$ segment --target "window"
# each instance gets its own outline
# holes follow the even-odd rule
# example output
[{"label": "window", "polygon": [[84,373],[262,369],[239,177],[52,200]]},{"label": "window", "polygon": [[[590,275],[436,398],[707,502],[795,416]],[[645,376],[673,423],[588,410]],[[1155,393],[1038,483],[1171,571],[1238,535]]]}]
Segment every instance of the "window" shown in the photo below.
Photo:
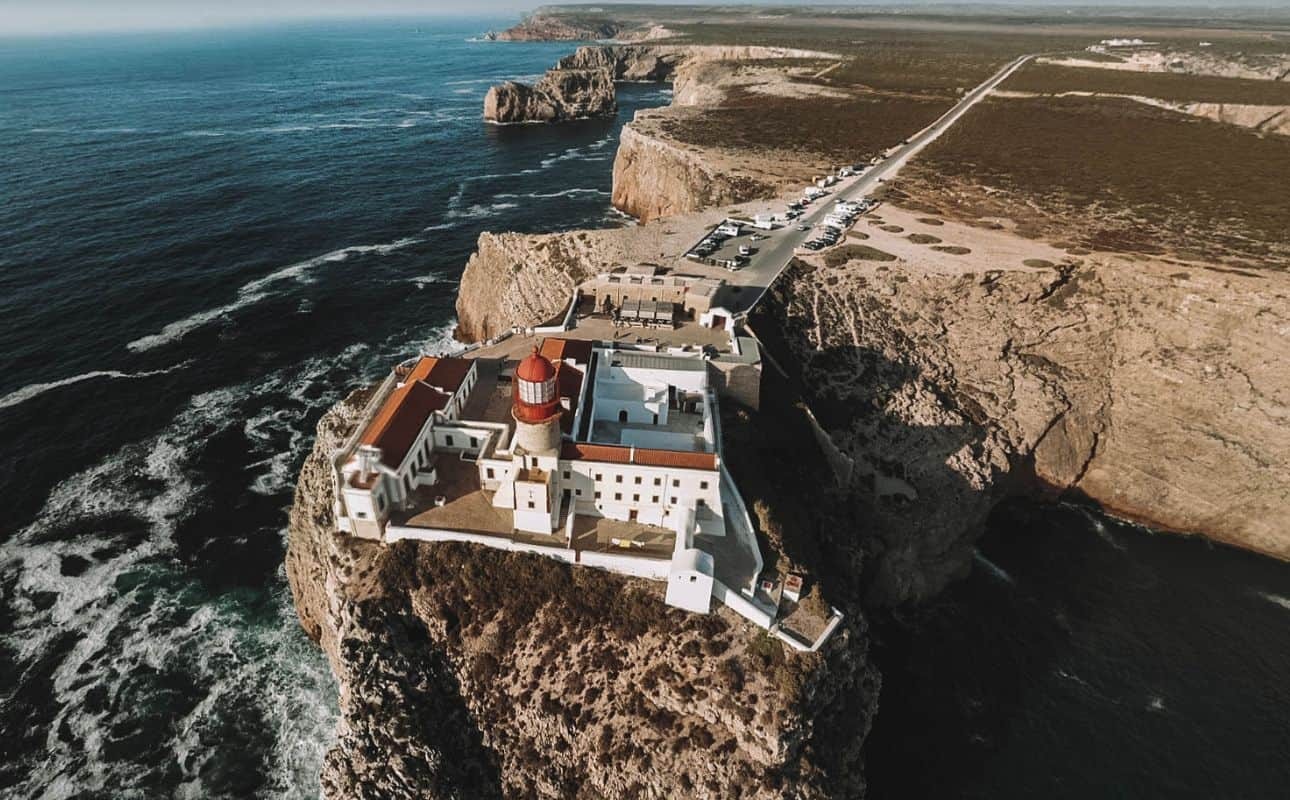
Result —
[{"label": "window", "polygon": [[571,473],[569,470],[565,470],[564,472],[563,470],[563,479],[567,481],[571,479]]},{"label": "window", "polygon": [[706,481],[701,481],[700,484],[700,488],[701,490],[705,490],[709,488],[709,483]]},{"label": "window", "polygon": [[696,508],[700,509],[706,506],[705,500],[701,499],[696,499]]},{"label": "window", "polygon": [[678,497],[674,496],[670,498],[670,501],[672,505],[677,505],[678,503]]},{"label": "window", "polygon": [[597,490],[594,494],[594,500],[600,500],[601,498],[601,492]]},{"label": "window", "polygon": [[640,500],[640,495],[638,494],[633,494],[633,502],[639,502]]},{"label": "window", "polygon": [[655,477],[653,481],[653,485],[656,486],[661,486],[662,484],[662,479],[659,477]]},{"label": "window", "polygon": [[411,465],[410,470],[411,476],[416,477],[418,473],[418,461],[414,461]]},{"label": "window", "polygon": [[478,441],[477,437],[470,437],[470,445],[472,449],[478,448]]},{"label": "window", "polygon": [[659,496],[656,495],[651,498],[651,502],[656,505],[658,504],[660,499]]},{"label": "window", "polygon": [[575,492],[576,496],[580,497],[583,496],[583,490],[581,489],[576,489]]},{"label": "window", "polygon": [[620,474],[615,476],[615,482],[618,483],[622,483],[623,481],[623,476]]},{"label": "window", "polygon": [[673,488],[679,488],[680,484],[680,483],[679,479],[673,479],[672,484]]},{"label": "window", "polygon": [[622,500],[622,494],[620,493],[615,493],[614,498],[617,502]]},{"label": "window", "polygon": [[454,446],[454,440],[452,435],[445,435],[446,446],[450,447]]},{"label": "window", "polygon": [[640,485],[642,482],[642,477],[640,476],[636,476],[634,482],[636,485]]},{"label": "window", "polygon": [[362,511],[358,511],[357,513],[356,511],[356,517],[360,519],[366,519],[367,517],[367,513]]},{"label": "window", "polygon": [[534,509],[535,505],[534,501],[530,500],[529,500],[527,504],[528,508],[530,509]]},{"label": "window", "polygon": [[486,469],[486,475],[488,479],[495,479],[495,470],[491,466]]},{"label": "window", "polygon": [[538,467],[538,457],[534,456],[530,458],[530,465],[533,469]]},{"label": "window", "polygon": [[598,482],[603,480],[603,474],[601,473],[595,473],[595,481],[599,481]]}]

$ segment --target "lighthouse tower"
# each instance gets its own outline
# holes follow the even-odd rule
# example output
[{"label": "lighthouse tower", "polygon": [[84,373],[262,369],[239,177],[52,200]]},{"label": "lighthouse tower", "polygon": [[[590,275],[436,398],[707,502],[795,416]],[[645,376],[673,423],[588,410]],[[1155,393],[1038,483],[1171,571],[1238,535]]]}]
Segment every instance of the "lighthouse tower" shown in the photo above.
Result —
[{"label": "lighthouse tower", "polygon": [[542,454],[555,452],[559,449],[561,436],[560,425],[562,410],[556,387],[556,368],[534,347],[531,354],[522,361],[516,369],[513,384],[513,403],[512,414],[516,423],[515,444],[529,454]]}]

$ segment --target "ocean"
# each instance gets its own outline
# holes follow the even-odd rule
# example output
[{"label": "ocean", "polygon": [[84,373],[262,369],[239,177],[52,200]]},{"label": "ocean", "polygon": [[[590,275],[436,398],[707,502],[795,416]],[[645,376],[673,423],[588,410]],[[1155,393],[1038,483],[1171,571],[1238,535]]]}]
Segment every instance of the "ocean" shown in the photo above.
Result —
[{"label": "ocean", "polygon": [[1290,564],[1197,539],[1159,533],[1110,519],[1083,506],[1013,502],[996,509],[979,544],[972,573],[927,605],[877,622],[875,655],[883,677],[881,708],[865,749],[872,798],[1211,798],[1274,799],[1287,797],[1290,772]]},{"label": "ocean", "polygon": [[[619,129],[635,110],[669,102],[663,86],[625,85],[617,118],[556,126],[492,127],[479,118],[485,88],[502,79],[533,79],[572,47],[563,43],[477,43],[470,38],[508,19],[300,25],[205,32],[0,41],[0,496],[7,501],[0,532],[0,790],[4,797],[315,797],[322,755],[333,739],[336,688],[323,658],[297,625],[282,569],[285,524],[295,478],[323,411],[406,355],[451,348],[455,285],[480,231],[543,231],[629,223],[609,207],[610,171]],[[1290,567],[1233,550],[1141,531],[1068,506],[997,514],[972,575],[929,607],[877,626],[884,704],[866,752],[877,797],[1274,797],[1287,786]]]},{"label": "ocean", "polygon": [[609,207],[611,168],[619,129],[635,109],[668,103],[664,86],[624,85],[617,118],[554,126],[489,127],[480,117],[487,86],[504,79],[533,79],[571,49],[570,44],[470,42],[505,19],[424,19],[193,32],[0,41],[0,496],[7,499],[0,540],[0,794],[13,797],[312,797],[336,719],[335,685],[323,658],[296,623],[282,567],[287,508],[317,420],[327,408],[407,355],[453,348],[455,285],[481,230],[543,231],[628,223]]}]

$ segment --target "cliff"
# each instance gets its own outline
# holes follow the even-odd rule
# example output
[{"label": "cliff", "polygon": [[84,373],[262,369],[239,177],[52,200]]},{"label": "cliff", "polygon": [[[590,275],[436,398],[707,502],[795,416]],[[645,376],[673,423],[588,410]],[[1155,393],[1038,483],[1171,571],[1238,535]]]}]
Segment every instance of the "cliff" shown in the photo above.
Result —
[{"label": "cliff", "polygon": [[876,708],[878,676],[868,661],[866,634],[859,614],[820,653],[796,656],[728,611],[699,617],[664,606],[661,586],[535,557],[460,545],[355,543],[333,532],[327,457],[351,428],[364,397],[358,392],[322,418],[314,450],[302,468],[288,531],[287,573],[302,625],[326,652],[339,683],[341,716],[337,744],[325,757],[321,784],[326,798],[569,797],[819,798],[860,796],[864,789],[858,753]]},{"label": "cliff", "polygon": [[611,201],[614,207],[644,222],[706,208],[774,196],[777,190],[773,185],[717,168],[710,156],[680,147],[653,130],[655,125],[670,115],[665,112],[639,111],[632,123],[623,128],[614,162]]},{"label": "cliff", "polygon": [[578,20],[565,17],[549,15],[538,12],[527,17],[515,26],[495,34],[490,34],[489,38],[500,41],[577,41],[611,39],[618,35],[624,28],[621,24],[612,20]]},{"label": "cliff", "polygon": [[529,86],[511,81],[491,87],[485,96],[483,115],[486,120],[502,124],[530,122],[557,122],[599,116],[613,115],[617,111],[616,96],[608,71],[589,69],[557,69],[548,71],[535,85]]},{"label": "cliff", "polygon": [[1286,559],[1290,545],[1280,523],[1290,511],[1290,381],[1279,366],[1290,356],[1290,319],[1283,280],[1159,261],[1094,255],[1034,268],[1001,261],[982,272],[909,258],[892,263],[875,260],[868,249],[797,261],[777,285],[756,324],[784,363],[797,364],[813,409],[849,468],[848,484],[857,488],[857,517],[865,521],[872,601],[897,602],[930,597],[969,564],[974,538],[993,505],[1006,494],[1039,490],[1089,498],[1116,515],[1175,531],[1193,533]]},{"label": "cliff", "polygon": [[481,235],[462,276],[456,307],[458,317],[457,338],[469,342],[484,340],[509,330],[516,325],[534,326],[559,317],[569,305],[574,287],[600,269],[609,269],[614,250],[606,251],[593,244],[595,237],[584,232],[543,235],[481,233]]}]

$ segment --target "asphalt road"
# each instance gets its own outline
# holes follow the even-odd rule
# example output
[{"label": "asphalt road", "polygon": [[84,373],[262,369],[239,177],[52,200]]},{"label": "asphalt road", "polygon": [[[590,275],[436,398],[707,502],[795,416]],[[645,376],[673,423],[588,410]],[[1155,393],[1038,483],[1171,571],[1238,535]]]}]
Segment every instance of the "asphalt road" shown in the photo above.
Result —
[{"label": "asphalt road", "polygon": [[[758,248],[749,265],[726,276],[729,283],[762,288],[756,292],[741,292],[741,299],[746,300],[746,305],[732,310],[738,313],[752,308],[792,259],[799,247],[816,236],[814,231],[798,231],[796,225],[801,224],[816,227],[828,216],[837,200],[857,200],[871,193],[881,182],[896,175],[904,164],[954,124],[971,108],[1033,56],[1025,55],[1009,63],[984,82],[969,92],[952,108],[930,125],[890,152],[884,160],[866,170],[861,176],[845,179],[834,186],[831,193],[812,203],[802,217],[783,227],[769,233],[768,238],[752,243],[747,232],[734,241],[751,244]],[[768,233],[762,230],[749,233]]]}]

